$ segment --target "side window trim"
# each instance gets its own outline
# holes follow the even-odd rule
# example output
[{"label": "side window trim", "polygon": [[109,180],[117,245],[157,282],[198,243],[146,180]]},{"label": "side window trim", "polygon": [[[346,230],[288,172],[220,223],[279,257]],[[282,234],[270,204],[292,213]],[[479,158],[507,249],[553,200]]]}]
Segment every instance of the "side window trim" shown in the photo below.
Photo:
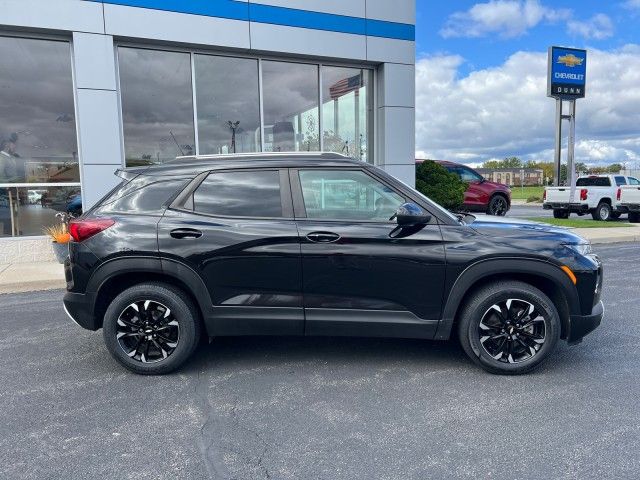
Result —
[{"label": "side window trim", "polygon": [[295,220],[309,220],[319,222],[344,222],[364,224],[395,224],[395,222],[390,220],[363,220],[351,219],[329,218],[308,218],[305,205],[299,173],[300,170],[321,170],[358,171],[388,188],[406,202],[408,199],[407,195],[381,178],[363,168],[353,167],[348,168],[336,167],[309,167],[301,169],[290,169],[290,178],[293,196],[294,210]]},{"label": "side window trim", "polygon": [[[291,195],[291,187],[288,180],[287,169],[275,167],[255,167],[251,168],[237,168],[208,170],[201,173],[178,195],[168,208],[170,209],[213,218],[231,218],[254,219],[294,219]],[[280,195],[282,211],[282,216],[278,217],[233,216],[214,214],[196,211],[193,198],[195,192],[209,175],[219,173],[246,172],[248,171],[252,172],[261,171],[274,171],[279,173]]]}]

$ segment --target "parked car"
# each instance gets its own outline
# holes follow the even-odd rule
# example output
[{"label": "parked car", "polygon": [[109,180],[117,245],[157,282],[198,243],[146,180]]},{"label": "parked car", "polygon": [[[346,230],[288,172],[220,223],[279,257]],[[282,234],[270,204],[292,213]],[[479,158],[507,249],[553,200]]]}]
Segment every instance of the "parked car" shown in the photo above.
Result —
[{"label": "parked car", "polygon": [[628,218],[630,223],[640,223],[640,181],[632,177],[629,177],[629,185],[625,186],[619,187],[617,192],[618,208],[628,213]]},{"label": "parked car", "polygon": [[[484,212],[490,215],[503,216],[509,211],[511,204],[511,189],[506,185],[485,180],[483,176],[468,166],[448,161],[432,160],[446,168],[451,173],[457,174],[462,181],[469,183],[464,196],[464,202],[463,206],[465,210],[473,212]],[[421,163],[426,160],[416,160],[417,163]]]},{"label": "parked car", "polygon": [[492,373],[519,374],[535,368],[554,351],[560,338],[574,344],[599,325],[602,317],[602,265],[586,240],[568,230],[531,222],[452,214],[375,166],[334,154],[298,153],[187,157],[159,166],[131,168],[117,172],[123,181],[117,187],[69,227],[73,239],[65,266],[67,289],[63,304],[70,317],[84,329],[102,330],[106,346],[115,359],[130,370],[143,374],[159,374],[175,370],[189,358],[203,336],[275,335],[376,336],[445,340],[457,335],[467,356]]},{"label": "parked car", "polygon": [[571,192],[571,186],[551,187],[546,187],[543,196],[543,209],[552,209],[555,218],[568,218],[572,212],[580,215],[591,214],[593,219],[604,221],[618,218],[627,211],[619,207],[618,196],[618,187],[633,183],[640,183],[636,178],[619,175],[590,175],[579,177],[576,181],[573,202],[570,198]]}]

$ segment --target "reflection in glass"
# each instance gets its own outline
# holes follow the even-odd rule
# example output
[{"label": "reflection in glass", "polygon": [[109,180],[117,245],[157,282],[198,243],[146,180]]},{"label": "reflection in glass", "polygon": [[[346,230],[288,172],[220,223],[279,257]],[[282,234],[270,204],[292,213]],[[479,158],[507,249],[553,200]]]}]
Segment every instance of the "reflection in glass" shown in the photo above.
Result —
[{"label": "reflection in glass", "polygon": [[241,172],[211,173],[203,182],[194,193],[194,211],[207,214],[238,217],[282,217],[282,212],[279,177],[278,171],[247,171]]},{"label": "reflection in glass", "polygon": [[0,57],[2,64],[0,71],[0,156],[0,184],[35,182],[42,183],[65,182],[79,182],[76,129],[69,42],[9,37],[0,37]]},{"label": "reflection in glass", "polygon": [[118,51],[126,165],[131,166],[163,162],[179,156],[195,154],[190,55],[185,53],[119,47]]},{"label": "reflection in glass", "polygon": [[265,147],[265,151],[318,151],[319,149],[318,66],[313,65],[268,61],[262,61],[262,70]]},{"label": "reflection in glass", "polygon": [[323,149],[344,154],[365,161],[370,161],[369,150],[369,124],[372,114],[371,95],[369,95],[369,87],[372,83],[370,70],[338,67],[322,66],[322,73],[323,143]]},{"label": "reflection in glass", "polygon": [[260,123],[258,61],[249,59],[202,55],[195,55],[195,75],[199,150],[200,154],[222,154],[260,151]]},{"label": "reflection in glass", "polygon": [[27,235],[42,235],[44,227],[58,223],[55,214],[62,212],[70,213],[77,216],[82,213],[81,191],[80,186],[70,187],[48,187],[34,186],[15,188],[17,187],[0,188],[0,237]]},{"label": "reflection in glass", "polygon": [[398,194],[384,184],[361,171],[329,170],[301,170],[299,174],[307,218],[318,218],[377,221],[388,221],[404,201],[403,197]]}]

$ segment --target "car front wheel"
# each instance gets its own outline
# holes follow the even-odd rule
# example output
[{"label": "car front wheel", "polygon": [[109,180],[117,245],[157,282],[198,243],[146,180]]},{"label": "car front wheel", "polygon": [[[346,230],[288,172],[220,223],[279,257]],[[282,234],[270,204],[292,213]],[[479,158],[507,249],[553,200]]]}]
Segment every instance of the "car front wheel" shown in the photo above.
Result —
[{"label": "car front wheel", "polygon": [[509,209],[508,202],[504,196],[500,195],[496,195],[491,198],[487,210],[487,214],[491,215],[500,216],[505,216]]},{"label": "car front wheel", "polygon": [[146,283],[131,287],[116,296],[108,307],[104,317],[103,332],[105,343],[112,356],[127,369],[139,374],[165,374],[179,368],[191,355],[198,344],[200,336],[200,324],[198,312],[194,305],[183,292],[169,285],[158,283]]},{"label": "car front wheel", "polygon": [[557,309],[545,294],[533,286],[520,282],[505,282],[491,284],[475,292],[464,307],[459,318],[458,331],[460,342],[466,354],[477,364],[487,371],[497,374],[525,374],[540,365],[554,350],[560,337],[560,319]]}]

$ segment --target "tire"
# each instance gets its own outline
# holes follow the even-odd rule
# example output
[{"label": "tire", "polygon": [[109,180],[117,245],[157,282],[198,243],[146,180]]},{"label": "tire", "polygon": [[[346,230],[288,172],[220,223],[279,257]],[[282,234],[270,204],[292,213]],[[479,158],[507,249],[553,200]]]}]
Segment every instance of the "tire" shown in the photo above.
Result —
[{"label": "tire", "polygon": [[103,335],[106,346],[110,353],[121,365],[133,372],[146,375],[166,374],[177,369],[192,355],[200,340],[201,328],[199,313],[192,301],[179,289],[163,283],[144,283],[129,288],[114,298],[106,310],[103,325]]},{"label": "tire", "polygon": [[555,209],[554,208],[553,213],[554,218],[559,219],[565,219],[569,218],[570,214],[571,213],[567,210]]},{"label": "tire", "polygon": [[[502,281],[487,285],[474,293],[463,308],[459,318],[458,333],[463,350],[478,365],[490,373],[511,375],[527,373],[539,366],[556,348],[561,332],[561,323],[557,309],[548,297],[538,289],[526,283],[515,281]],[[510,307],[510,316],[505,313],[507,303]],[[490,336],[500,336],[495,341]],[[495,305],[501,310],[499,315]],[[524,316],[517,318],[524,311]],[[528,320],[532,312],[533,318]],[[493,335],[482,335],[488,333]]]},{"label": "tire", "polygon": [[605,202],[600,202],[592,213],[592,219],[599,221],[606,221],[611,218],[612,210],[611,205]]},{"label": "tire", "polygon": [[628,215],[629,222],[632,223],[640,223],[640,213],[638,212],[630,212]]},{"label": "tire", "polygon": [[509,205],[507,199],[502,195],[497,194],[492,197],[491,198],[487,208],[487,214],[490,215],[501,216],[505,216],[509,209]]},{"label": "tire", "polygon": [[618,212],[612,212],[610,218],[616,220],[620,218],[622,214]]}]

